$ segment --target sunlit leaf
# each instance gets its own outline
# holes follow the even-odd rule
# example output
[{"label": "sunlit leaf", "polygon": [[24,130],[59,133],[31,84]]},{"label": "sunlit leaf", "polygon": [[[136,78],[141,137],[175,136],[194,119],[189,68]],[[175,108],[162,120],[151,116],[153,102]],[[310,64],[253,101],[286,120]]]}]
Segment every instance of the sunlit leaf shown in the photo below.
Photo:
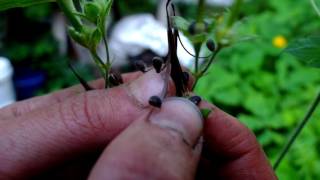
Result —
[{"label": "sunlit leaf", "polygon": [[25,7],[39,4],[44,3],[55,2],[55,0],[0,0],[0,11],[1,11],[13,8],[21,7]]},{"label": "sunlit leaf", "polygon": [[295,56],[302,62],[309,66],[317,67],[320,68],[320,36],[314,37],[316,36],[312,37],[311,37],[299,39],[294,42],[287,47],[286,52],[287,52]]},{"label": "sunlit leaf", "polygon": [[179,29],[180,31],[184,32],[188,31],[190,24],[187,20],[182,17],[178,16],[173,16],[172,19],[173,24],[175,28]]}]

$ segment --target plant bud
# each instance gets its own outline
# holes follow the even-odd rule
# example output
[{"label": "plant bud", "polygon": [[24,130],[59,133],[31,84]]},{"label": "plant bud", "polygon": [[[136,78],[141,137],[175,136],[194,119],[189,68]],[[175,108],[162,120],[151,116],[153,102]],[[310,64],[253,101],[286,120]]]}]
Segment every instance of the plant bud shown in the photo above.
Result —
[{"label": "plant bud", "polygon": [[164,62],[164,60],[162,58],[158,57],[154,57],[152,61],[153,61],[153,65],[157,73],[160,73],[162,68],[162,66]]},{"label": "plant bud", "polygon": [[123,84],[123,80],[120,74],[114,73],[113,73],[109,75],[109,81],[113,86],[117,86]]},{"label": "plant bud", "polygon": [[162,104],[162,99],[161,101],[160,97],[156,96],[152,96],[149,100],[149,104],[152,106],[159,108],[161,108]]},{"label": "plant bud", "polygon": [[202,98],[198,96],[192,96],[194,97],[191,97],[188,99],[196,105],[199,105],[202,100]]},{"label": "plant bud", "polygon": [[188,29],[188,30],[191,35],[195,35],[196,33],[196,23],[194,20],[190,25]]},{"label": "plant bud", "polygon": [[144,73],[146,72],[146,64],[142,61],[139,61],[135,62],[135,65],[138,70]]},{"label": "plant bud", "polygon": [[190,78],[190,76],[188,72],[183,72],[183,81],[185,85],[188,85]]},{"label": "plant bud", "polygon": [[213,52],[216,50],[216,46],[215,42],[211,39],[209,39],[206,44],[208,49]]}]

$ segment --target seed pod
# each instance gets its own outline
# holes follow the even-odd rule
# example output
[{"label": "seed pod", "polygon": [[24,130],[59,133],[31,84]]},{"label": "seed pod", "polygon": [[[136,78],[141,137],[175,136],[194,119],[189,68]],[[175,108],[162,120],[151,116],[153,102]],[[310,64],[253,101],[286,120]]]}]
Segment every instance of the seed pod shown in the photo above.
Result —
[{"label": "seed pod", "polygon": [[216,50],[216,46],[215,42],[211,39],[209,39],[206,44],[208,49],[213,52]]},{"label": "seed pod", "polygon": [[161,71],[162,66],[164,62],[164,60],[162,58],[158,57],[154,57],[152,61],[153,63],[153,65],[157,73],[160,73]]},{"label": "seed pod", "polygon": [[142,61],[136,61],[135,64],[136,68],[140,71],[144,73],[146,72],[146,64]]},{"label": "seed pod", "polygon": [[117,86],[122,84],[124,83],[122,78],[120,74],[116,73],[112,73],[111,75],[110,73],[108,80],[109,78],[109,82],[114,86]]},{"label": "seed pod", "polygon": [[188,99],[196,105],[199,105],[202,100],[202,98],[198,96],[192,96],[194,97],[191,97]]},{"label": "seed pod", "polygon": [[152,106],[159,108],[161,108],[162,104],[162,99],[161,101],[160,97],[156,96],[152,96],[149,100],[149,104]]},{"label": "seed pod", "polygon": [[190,25],[188,29],[188,30],[191,35],[195,35],[196,33],[196,23],[194,20]]},{"label": "seed pod", "polygon": [[183,81],[185,85],[188,85],[190,78],[190,76],[188,72],[183,72]]}]

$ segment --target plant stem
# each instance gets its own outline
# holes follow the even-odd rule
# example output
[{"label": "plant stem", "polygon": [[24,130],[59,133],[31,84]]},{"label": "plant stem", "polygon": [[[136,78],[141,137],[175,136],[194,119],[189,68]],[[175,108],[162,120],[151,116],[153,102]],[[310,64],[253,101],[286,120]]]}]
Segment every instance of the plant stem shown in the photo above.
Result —
[{"label": "plant stem", "polygon": [[320,10],[317,5],[315,1],[316,0],[310,0],[310,2],[312,6],[316,12],[319,17],[320,15]]},{"label": "plant stem", "polygon": [[304,118],[299,124],[289,139],[288,143],[285,146],[281,152],[275,163],[273,167],[275,171],[277,169],[285,156],[289,151],[295,141],[307,123],[308,122],[315,111],[317,107],[320,103],[320,91],[319,93],[310,107],[306,114]]},{"label": "plant stem", "polygon": [[192,89],[193,91],[196,86],[200,78],[207,72],[214,61],[216,57],[221,50],[223,48],[219,48],[211,55],[213,56],[211,56],[209,61],[201,71],[200,74],[198,71],[195,75],[195,82]]},{"label": "plant stem", "polygon": [[231,14],[227,22],[227,24],[226,28],[229,29],[231,26],[232,28],[232,26],[237,19],[239,15],[241,6],[242,6],[243,0],[236,0],[235,4],[233,5],[231,10]]},{"label": "plant stem", "polygon": [[203,20],[205,12],[205,6],[206,0],[199,0],[198,7],[198,8],[197,23],[201,23]]},{"label": "plant stem", "polygon": [[73,13],[75,13],[77,12],[72,0],[57,0],[57,2],[61,9],[72,25],[77,31],[81,32],[82,28],[82,23],[80,19]]}]

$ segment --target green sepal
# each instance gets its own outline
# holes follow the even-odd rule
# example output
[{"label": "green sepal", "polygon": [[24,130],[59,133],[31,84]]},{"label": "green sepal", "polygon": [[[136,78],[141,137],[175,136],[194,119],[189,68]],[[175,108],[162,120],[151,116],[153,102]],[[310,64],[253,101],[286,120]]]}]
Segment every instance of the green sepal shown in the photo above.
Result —
[{"label": "green sepal", "polygon": [[207,119],[211,113],[213,111],[210,109],[200,109],[202,115],[204,119]]}]

